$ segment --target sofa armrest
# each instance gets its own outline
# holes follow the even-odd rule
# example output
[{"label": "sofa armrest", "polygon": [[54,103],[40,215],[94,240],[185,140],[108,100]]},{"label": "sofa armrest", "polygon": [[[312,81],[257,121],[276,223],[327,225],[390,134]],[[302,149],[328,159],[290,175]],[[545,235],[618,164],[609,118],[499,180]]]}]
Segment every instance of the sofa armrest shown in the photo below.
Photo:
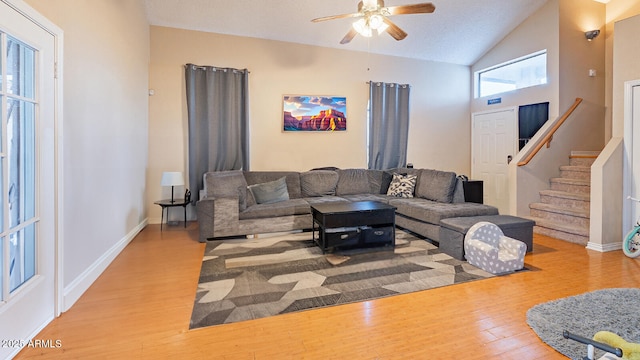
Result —
[{"label": "sofa armrest", "polygon": [[500,241],[500,250],[504,250],[510,253],[519,258],[524,256],[526,252],[527,248],[526,244],[516,239],[511,238],[506,236],[501,236]]},{"label": "sofa armrest", "polygon": [[209,238],[221,236],[227,236],[238,231],[239,225],[239,197],[208,197],[197,202],[196,206],[199,229],[199,242],[205,242]]},{"label": "sofa armrest", "polygon": [[492,259],[498,259],[498,248],[495,247],[489,244],[477,239],[466,239],[464,244],[468,247],[464,250],[471,250],[465,252],[471,252],[473,248],[484,254],[487,258]]},{"label": "sofa armrest", "polygon": [[239,231],[239,196],[234,197],[220,197],[216,198],[215,203],[213,219],[215,236],[227,236],[235,234]]},{"label": "sofa armrest", "polygon": [[199,241],[204,243],[209,238],[214,236],[214,224],[213,220],[215,205],[215,198],[206,198],[196,202],[196,208],[198,224],[199,232]]}]

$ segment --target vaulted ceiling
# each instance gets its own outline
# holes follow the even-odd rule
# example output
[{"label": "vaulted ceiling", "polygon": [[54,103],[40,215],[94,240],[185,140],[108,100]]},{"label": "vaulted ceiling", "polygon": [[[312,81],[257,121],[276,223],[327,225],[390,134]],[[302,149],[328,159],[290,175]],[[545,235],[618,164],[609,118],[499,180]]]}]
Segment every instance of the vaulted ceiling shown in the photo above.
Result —
[{"label": "vaulted ceiling", "polygon": [[[366,38],[359,36],[344,46],[338,43],[350,29],[354,20],[349,18],[313,23],[312,18],[356,12],[358,0],[325,0],[321,1],[293,0],[145,0],[148,20],[154,25],[274,40],[413,58],[466,65],[471,65],[519,24],[541,7],[548,0],[431,0],[436,9],[434,13],[392,16],[392,20],[409,34],[405,40],[397,41],[387,34]],[[386,7],[426,2],[420,0],[385,0]]]}]

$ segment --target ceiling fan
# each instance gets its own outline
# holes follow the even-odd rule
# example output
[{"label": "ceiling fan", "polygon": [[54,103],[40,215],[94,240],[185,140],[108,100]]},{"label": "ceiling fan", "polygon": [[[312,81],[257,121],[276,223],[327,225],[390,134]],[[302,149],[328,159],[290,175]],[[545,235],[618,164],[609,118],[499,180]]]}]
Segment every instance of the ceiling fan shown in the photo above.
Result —
[{"label": "ceiling fan", "polygon": [[383,0],[363,0],[358,3],[358,13],[336,15],[317,18],[310,21],[317,22],[345,18],[359,18],[359,20],[355,21],[351,29],[339,43],[344,44],[348,43],[358,34],[368,37],[372,36],[374,29],[379,34],[385,31],[391,35],[396,40],[403,40],[408,34],[390,20],[388,16],[412,14],[431,13],[435,11],[435,6],[431,3],[424,3],[385,7]]}]

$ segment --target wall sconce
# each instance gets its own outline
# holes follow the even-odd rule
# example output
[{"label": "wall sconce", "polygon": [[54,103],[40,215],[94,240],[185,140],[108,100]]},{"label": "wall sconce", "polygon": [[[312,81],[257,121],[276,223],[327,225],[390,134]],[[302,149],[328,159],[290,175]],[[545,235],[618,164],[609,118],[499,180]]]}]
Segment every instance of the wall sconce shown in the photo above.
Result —
[{"label": "wall sconce", "polygon": [[592,41],[594,39],[599,35],[600,31],[601,30],[591,30],[585,32],[585,36],[588,41]]}]

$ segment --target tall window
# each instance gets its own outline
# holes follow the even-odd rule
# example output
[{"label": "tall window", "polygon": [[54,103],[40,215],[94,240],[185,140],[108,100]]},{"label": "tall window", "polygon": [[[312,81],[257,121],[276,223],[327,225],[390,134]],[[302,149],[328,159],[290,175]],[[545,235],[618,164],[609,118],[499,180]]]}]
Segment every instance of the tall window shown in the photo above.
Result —
[{"label": "tall window", "polygon": [[482,97],[515,90],[545,84],[547,83],[547,55],[546,50],[544,50],[486,69],[476,72],[476,97]]},{"label": "tall window", "polygon": [[6,300],[10,294],[35,275],[36,269],[36,182],[36,115],[37,107],[35,87],[35,50],[6,34],[0,34],[2,52],[4,56],[0,58],[0,98],[2,106],[2,133],[0,137],[0,180],[2,185],[0,193],[0,268],[0,282],[2,286],[1,300]]}]

